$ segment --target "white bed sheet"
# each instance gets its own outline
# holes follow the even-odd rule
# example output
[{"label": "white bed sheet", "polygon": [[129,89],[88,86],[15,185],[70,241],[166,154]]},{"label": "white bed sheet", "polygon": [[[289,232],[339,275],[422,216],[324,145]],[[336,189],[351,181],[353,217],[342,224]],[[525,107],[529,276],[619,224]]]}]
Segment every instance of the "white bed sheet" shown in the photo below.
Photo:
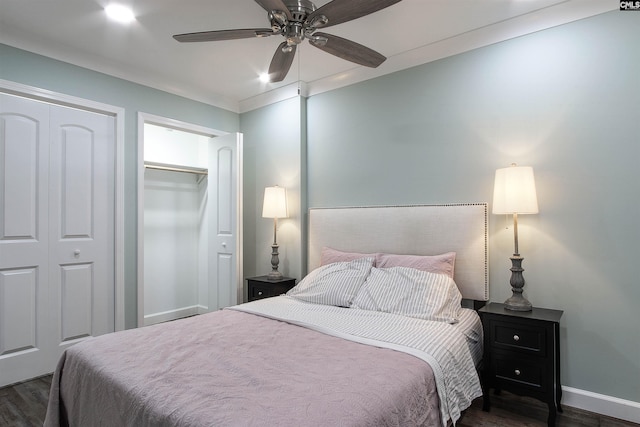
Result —
[{"label": "white bed sheet", "polygon": [[459,322],[453,325],[458,330],[466,337],[467,344],[476,368],[478,369],[483,356],[483,330],[480,318],[476,311],[468,308],[462,308],[460,315]]}]

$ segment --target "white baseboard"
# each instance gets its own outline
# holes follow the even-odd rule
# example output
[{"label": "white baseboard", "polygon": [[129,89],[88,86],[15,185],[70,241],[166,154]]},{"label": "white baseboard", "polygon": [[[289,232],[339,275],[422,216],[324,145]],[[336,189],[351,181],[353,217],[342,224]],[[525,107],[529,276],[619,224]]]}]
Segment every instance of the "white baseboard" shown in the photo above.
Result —
[{"label": "white baseboard", "polygon": [[640,402],[636,402],[617,398],[570,387],[563,386],[562,405],[573,407],[608,416],[636,423],[640,423]]},{"label": "white baseboard", "polygon": [[193,305],[195,306],[184,307],[176,309],[163,312],[155,313],[144,316],[144,324],[145,326],[177,319],[185,317],[192,316],[198,314],[203,314],[207,312],[207,308],[200,305]]}]

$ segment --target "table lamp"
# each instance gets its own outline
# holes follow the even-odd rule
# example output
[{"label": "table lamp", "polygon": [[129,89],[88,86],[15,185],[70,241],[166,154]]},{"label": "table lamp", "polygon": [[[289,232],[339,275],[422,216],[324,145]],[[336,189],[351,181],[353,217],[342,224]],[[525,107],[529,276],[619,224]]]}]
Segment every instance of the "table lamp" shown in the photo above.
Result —
[{"label": "table lamp", "polygon": [[525,283],[522,265],[523,257],[520,256],[518,246],[518,214],[533,214],[538,213],[538,208],[533,169],[530,167],[518,166],[514,163],[509,168],[496,169],[493,200],[493,214],[513,214],[515,251],[511,259],[512,263],[510,283],[512,287],[512,296],[505,301],[505,308],[514,311],[532,311],[532,305],[522,294]]},{"label": "table lamp", "polygon": [[287,212],[286,193],[284,188],[276,186],[265,188],[263,206],[262,217],[267,218],[273,218],[274,222],[274,227],[271,260],[272,270],[268,275],[268,279],[277,280],[283,277],[282,273],[278,271],[279,259],[278,246],[276,237],[277,229],[277,218],[287,218]]}]

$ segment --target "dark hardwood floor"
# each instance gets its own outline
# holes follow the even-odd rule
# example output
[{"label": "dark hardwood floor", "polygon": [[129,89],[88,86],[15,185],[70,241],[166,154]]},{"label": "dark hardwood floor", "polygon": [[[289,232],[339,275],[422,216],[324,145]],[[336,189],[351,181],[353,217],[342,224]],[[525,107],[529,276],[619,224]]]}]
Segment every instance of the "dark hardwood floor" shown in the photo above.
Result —
[{"label": "dark hardwood floor", "polygon": [[[532,398],[518,396],[504,391],[499,395],[491,394],[491,409],[489,413],[482,411],[482,398],[476,399],[470,408],[466,410],[461,419],[457,424],[458,427],[547,427],[548,410],[546,404]],[[556,427],[638,427],[640,424],[625,421],[562,405],[564,413],[558,413],[556,420]]]},{"label": "dark hardwood floor", "polygon": [[49,375],[35,379],[15,384],[11,386],[0,388],[0,426],[23,427],[42,426],[46,411],[47,403],[52,376]]},{"label": "dark hardwood floor", "polygon": [[[464,414],[456,425],[460,427],[542,427],[546,426],[547,411],[546,406],[536,400],[517,396],[504,392],[500,396],[492,395],[492,407],[489,413],[482,411],[482,398],[476,399],[473,404]],[[50,375],[0,389],[0,426],[7,427],[23,427],[42,426],[45,414],[51,379]],[[636,427],[640,425],[603,416],[564,406],[565,412],[557,416],[557,427]]]}]

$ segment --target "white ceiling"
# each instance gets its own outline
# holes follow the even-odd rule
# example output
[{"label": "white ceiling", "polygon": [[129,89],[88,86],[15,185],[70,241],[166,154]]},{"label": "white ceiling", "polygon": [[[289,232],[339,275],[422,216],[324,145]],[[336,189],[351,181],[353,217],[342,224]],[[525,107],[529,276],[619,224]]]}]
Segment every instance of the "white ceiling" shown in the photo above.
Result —
[{"label": "white ceiling", "polygon": [[[299,87],[304,95],[312,95],[504,40],[616,9],[620,6],[617,0],[405,0],[378,12],[322,31],[350,39],[373,49],[388,57],[387,61],[375,69],[360,66],[325,53],[304,41],[285,80],[276,84],[260,83],[258,74],[266,71],[276,48],[284,40],[281,36],[201,43],[178,43],[172,38],[173,34],[213,30],[244,28],[269,28],[267,13],[252,0],[0,0],[0,42],[9,45],[238,112],[244,112],[296,94]],[[138,19],[127,25],[109,21],[102,8],[112,2],[130,5]],[[319,8],[330,0],[316,0]]]}]

